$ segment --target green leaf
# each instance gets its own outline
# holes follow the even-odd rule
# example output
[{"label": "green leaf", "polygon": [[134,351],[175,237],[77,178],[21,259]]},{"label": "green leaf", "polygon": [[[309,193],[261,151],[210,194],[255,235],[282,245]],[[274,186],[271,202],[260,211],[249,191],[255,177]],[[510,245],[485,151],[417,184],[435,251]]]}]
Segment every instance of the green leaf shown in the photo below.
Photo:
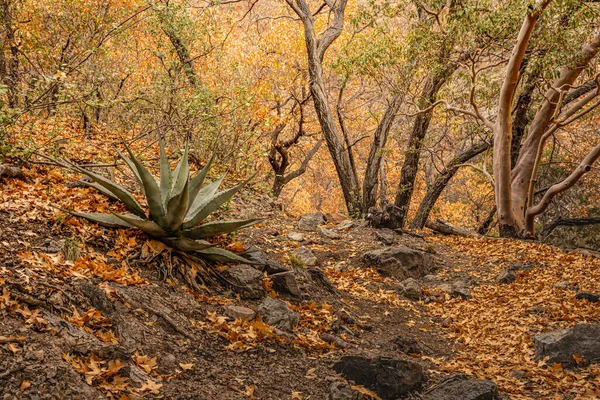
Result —
[{"label": "green leaf", "polygon": [[216,194],[204,203],[199,206],[195,213],[188,214],[188,221],[183,224],[184,230],[193,227],[203,220],[209,215],[216,210],[223,204],[230,199],[254,177],[255,173],[249,179],[234,187],[222,192]]},{"label": "green leaf", "polygon": [[132,171],[135,175],[137,179],[137,180],[142,187],[142,191],[143,189],[142,181],[138,171],[131,159],[130,159],[117,149],[116,150],[119,156],[123,159],[126,164]]},{"label": "green leaf", "polygon": [[216,221],[207,223],[195,228],[181,232],[182,236],[193,239],[201,239],[231,232],[251,226],[259,222],[263,221],[263,219],[255,218],[255,219],[223,221]]},{"label": "green leaf", "polygon": [[82,168],[65,160],[75,170],[89,177],[101,186],[111,192],[116,197],[123,202],[129,211],[140,217],[145,218],[146,214],[142,207],[137,201],[126,189],[102,176]]},{"label": "green leaf", "polygon": [[161,241],[176,249],[182,251],[201,251],[213,247],[214,245],[208,242],[201,240],[194,240],[187,238],[166,238]]},{"label": "green leaf", "polygon": [[74,211],[67,211],[71,214],[78,217],[86,219],[90,221],[106,227],[113,228],[134,228],[122,219],[117,216],[113,214],[99,213],[82,213]]},{"label": "green leaf", "polygon": [[174,197],[180,194],[189,178],[188,150],[188,143],[186,142],[183,156],[182,157],[175,170],[173,179],[174,179],[169,199]]},{"label": "green leaf", "polygon": [[127,223],[132,226],[143,231],[147,234],[153,237],[158,238],[162,238],[168,235],[161,227],[151,220],[139,218],[133,215],[124,215],[114,214],[114,215]]},{"label": "green leaf", "polygon": [[167,157],[162,139],[159,134],[160,160],[160,187],[163,205],[164,204],[166,207],[170,194],[172,175],[171,169]]},{"label": "green leaf", "polygon": [[201,207],[205,204],[214,196],[221,184],[225,177],[225,175],[201,189],[194,199],[191,195],[189,199],[193,199],[192,204],[188,213],[188,220],[190,215],[194,215],[198,210]]},{"label": "green leaf", "polygon": [[215,157],[214,153],[202,170],[197,173],[191,181],[189,191],[190,189],[190,196],[189,194],[190,199],[193,203],[197,196],[200,190]]},{"label": "green leaf", "polygon": [[202,258],[208,259],[215,262],[226,263],[238,263],[253,264],[257,264],[257,263],[246,259],[231,252],[227,250],[216,247],[198,251]]},{"label": "green leaf", "polygon": [[188,211],[189,203],[189,193],[188,189],[189,179],[188,179],[179,194],[171,198],[168,203],[165,219],[165,227],[171,231],[175,231],[181,228],[184,219]]},{"label": "green leaf", "polygon": [[146,198],[150,211],[150,219],[162,226],[164,223],[165,213],[162,201],[161,194],[158,184],[154,176],[141,163],[132,153],[128,146],[125,146],[128,152],[139,173],[143,185]]},{"label": "green leaf", "polygon": [[97,190],[106,196],[114,200],[119,200],[112,192],[98,184],[93,182],[89,182],[81,180],[78,181],[85,185],[86,185],[93,188]]}]

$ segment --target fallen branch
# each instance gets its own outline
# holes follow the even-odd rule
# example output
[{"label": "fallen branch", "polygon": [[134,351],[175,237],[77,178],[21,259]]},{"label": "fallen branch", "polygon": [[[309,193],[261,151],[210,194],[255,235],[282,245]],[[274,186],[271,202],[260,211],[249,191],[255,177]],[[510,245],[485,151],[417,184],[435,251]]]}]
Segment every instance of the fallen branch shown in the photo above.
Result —
[{"label": "fallen branch", "polygon": [[26,176],[25,175],[21,169],[14,167],[4,165],[0,164],[0,179],[3,178],[10,178],[20,180],[26,182],[31,182],[31,180]]},{"label": "fallen branch", "polygon": [[461,227],[456,226],[440,220],[432,221],[428,220],[425,225],[428,228],[445,235],[452,235],[461,236],[474,237],[478,238],[482,236],[477,233]]}]

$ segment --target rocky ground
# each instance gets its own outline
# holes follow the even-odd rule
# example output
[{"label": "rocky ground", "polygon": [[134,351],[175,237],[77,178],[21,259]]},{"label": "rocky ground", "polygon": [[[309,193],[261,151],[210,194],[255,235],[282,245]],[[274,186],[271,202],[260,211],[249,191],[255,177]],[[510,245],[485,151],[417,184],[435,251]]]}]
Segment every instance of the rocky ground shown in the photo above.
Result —
[{"label": "rocky ground", "polygon": [[233,203],[227,213],[242,218],[258,214],[266,221],[233,237],[222,238],[222,245],[245,254],[257,265],[216,266],[217,275],[183,266],[169,249],[132,231],[111,231],[69,217],[52,206],[88,211],[116,207],[88,189],[73,187],[54,169],[44,175],[28,171],[31,183],[7,178],[0,186],[0,391],[6,399],[90,399],[113,398],[220,399],[478,399],[598,398],[600,394],[600,314],[597,294],[600,290],[600,262],[593,257],[526,242],[405,234],[369,228],[363,221],[350,221],[341,214],[312,214],[299,218],[284,214],[270,199],[251,193]]}]

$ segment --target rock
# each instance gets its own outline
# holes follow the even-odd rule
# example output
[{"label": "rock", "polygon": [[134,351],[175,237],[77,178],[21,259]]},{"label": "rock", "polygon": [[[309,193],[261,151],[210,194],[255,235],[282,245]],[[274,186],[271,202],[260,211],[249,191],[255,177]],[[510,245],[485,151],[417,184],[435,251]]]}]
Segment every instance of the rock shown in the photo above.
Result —
[{"label": "rock", "polygon": [[347,379],[351,380],[360,385],[364,386],[378,394],[383,400],[390,399],[397,399],[407,394],[418,386],[424,379],[422,368],[419,364],[411,361],[394,359],[379,357],[371,359],[358,356],[346,356],[334,365],[334,370]]},{"label": "rock", "polygon": [[355,222],[351,220],[345,220],[338,224],[334,229],[339,230],[348,230],[355,226]]},{"label": "rock", "polygon": [[374,235],[376,240],[380,241],[382,244],[387,245],[393,245],[395,242],[397,236],[396,232],[390,229],[386,228],[381,228],[383,229],[379,229],[375,230]]},{"label": "rock", "polygon": [[60,307],[64,306],[64,300],[62,294],[59,292],[55,292],[49,297],[48,302],[55,306]]},{"label": "rock", "polygon": [[293,254],[306,266],[312,266],[316,265],[317,261],[317,257],[313,254],[311,250],[303,246],[295,250]]},{"label": "rock", "polygon": [[406,354],[422,354],[423,352],[422,347],[416,339],[401,336],[397,336],[393,342],[395,347],[399,350]]},{"label": "rock", "polygon": [[337,212],[333,213],[329,213],[325,214],[325,218],[328,224],[339,224],[348,219],[349,218],[345,215],[341,213]]},{"label": "rock", "polygon": [[297,226],[299,230],[304,231],[315,231],[318,225],[324,224],[325,222],[324,214],[320,212],[313,213],[307,214],[301,217],[300,218]]},{"label": "rock", "polygon": [[225,314],[232,318],[250,321],[256,317],[256,312],[249,308],[241,306],[230,305],[225,308]]},{"label": "rock", "polygon": [[258,313],[263,316],[265,322],[275,327],[284,331],[291,331],[299,324],[299,314],[292,310],[290,310],[286,303],[280,300],[279,300],[268,297],[258,306]]},{"label": "rock", "polygon": [[510,376],[516,379],[522,380],[526,379],[527,376],[526,371],[520,370],[514,370],[510,372]]},{"label": "rock", "polygon": [[294,273],[293,271],[289,271],[270,275],[273,282],[272,288],[279,293],[288,293],[295,296],[299,296],[303,293],[300,289]]},{"label": "rock", "polygon": [[413,278],[409,278],[400,283],[400,291],[402,295],[409,299],[414,300],[419,300],[421,296],[421,287],[419,283]]},{"label": "rock", "polygon": [[541,305],[535,305],[525,310],[525,313],[530,314],[540,314],[545,312],[546,311],[546,307]]},{"label": "rock", "polygon": [[538,361],[549,357],[546,363],[569,363],[574,361],[573,356],[575,353],[581,356],[587,361],[600,361],[600,324],[579,324],[569,329],[564,329],[540,334],[533,337],[535,356]]},{"label": "rock", "polygon": [[515,281],[517,277],[515,273],[511,270],[504,269],[499,275],[496,280],[499,283],[509,284]]},{"label": "rock", "polygon": [[226,276],[234,286],[234,290],[240,294],[242,298],[251,299],[256,299],[264,297],[264,291],[262,283],[263,279],[263,273],[254,268],[245,264],[240,264],[229,267],[224,273]]},{"label": "rock", "polygon": [[419,278],[431,272],[433,265],[433,260],[431,255],[408,247],[403,245],[396,245],[398,246],[375,250],[368,252],[363,255],[363,260],[370,266],[376,267],[377,271],[384,275],[393,277],[398,279]]},{"label": "rock", "polygon": [[453,290],[451,294],[453,298],[454,297],[460,298],[464,300],[468,300],[472,298],[472,296],[470,292],[467,287],[461,286],[456,286],[452,288],[454,289]]},{"label": "rock", "polygon": [[600,301],[600,294],[596,293],[585,292],[581,292],[576,294],[576,299],[579,299],[586,300],[592,303],[596,303]]},{"label": "rock", "polygon": [[465,376],[456,376],[441,383],[426,392],[421,397],[422,400],[493,400],[497,398],[498,387],[495,383],[489,380],[481,380],[469,378]]},{"label": "rock", "polygon": [[287,234],[287,238],[293,241],[301,242],[305,240],[305,238],[303,234],[298,232],[290,232]]},{"label": "rock", "polygon": [[511,262],[508,266],[507,270],[512,271],[520,271],[520,270],[524,271],[528,271],[533,270],[534,266],[530,264],[518,262]]},{"label": "rock", "polygon": [[338,239],[342,236],[341,235],[333,231],[321,226],[317,227],[317,232],[322,236],[329,239]]},{"label": "rock", "polygon": [[369,225],[375,228],[379,228],[402,229],[402,225],[398,222],[402,219],[399,217],[403,214],[401,209],[393,204],[386,201],[382,206],[381,211],[375,207],[368,208],[366,219]]},{"label": "rock", "polygon": [[265,253],[256,246],[251,246],[244,254],[245,257],[251,261],[258,263],[257,267],[262,271],[267,272],[267,274],[273,274],[281,272],[289,271],[290,269],[276,262],[269,259],[266,253]]},{"label": "rock", "polygon": [[578,285],[576,284],[572,285],[569,281],[562,281],[558,283],[553,285],[553,287],[566,290],[566,289],[576,291],[578,290]]},{"label": "rock", "polygon": [[327,400],[362,400],[366,398],[359,392],[351,388],[346,382],[340,381],[336,381],[331,384]]}]

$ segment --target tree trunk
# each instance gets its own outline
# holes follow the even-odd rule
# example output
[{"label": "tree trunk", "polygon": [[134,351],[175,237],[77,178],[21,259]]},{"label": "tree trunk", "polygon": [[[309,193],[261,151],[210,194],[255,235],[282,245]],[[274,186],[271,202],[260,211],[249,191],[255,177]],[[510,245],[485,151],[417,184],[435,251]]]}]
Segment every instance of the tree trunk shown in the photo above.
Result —
[{"label": "tree trunk", "polygon": [[[0,57],[0,73],[2,73],[2,82],[8,87],[8,105],[12,108],[18,106],[19,100],[18,92],[19,78],[19,51],[16,40],[15,33],[15,29],[13,25],[13,18],[12,11],[10,7],[10,0],[0,0],[0,20],[2,32],[0,36],[0,50],[2,54]],[[4,54],[4,50],[7,46],[9,50],[8,58]]]},{"label": "tree trunk", "polygon": [[529,134],[520,151],[516,166],[512,172],[511,192],[513,201],[512,210],[517,226],[523,227],[530,189],[530,185],[535,185],[536,177],[536,163],[539,162],[538,153],[542,151],[546,140],[544,136],[555,114],[557,106],[561,101],[561,89],[572,85],[593,58],[597,55],[600,48],[600,30],[598,30],[592,41],[585,45],[574,66],[562,68],[560,76],[553,82],[552,87],[546,93],[542,104],[535,116],[530,128]]},{"label": "tree trunk", "polygon": [[397,113],[403,100],[400,95],[395,95],[387,107],[385,112],[376,129],[367,162],[363,183],[363,211],[375,206],[377,202],[377,197],[378,177],[383,169],[383,152]]},{"label": "tree trunk", "polygon": [[448,183],[459,169],[461,165],[487,150],[491,145],[486,142],[479,142],[464,150],[457,154],[446,166],[439,174],[427,192],[418,209],[415,217],[411,223],[410,227],[414,229],[422,229],[425,225],[429,217],[431,211],[436,202]]},{"label": "tree trunk", "polygon": [[[410,136],[407,149],[405,151],[405,159],[402,167],[400,180],[394,204],[399,210],[397,225],[401,227],[404,226],[406,218],[414,190],[414,185],[418,170],[422,145],[430,124],[434,110],[432,108],[427,111],[419,114],[416,116]],[[438,62],[441,67],[434,69],[432,73],[427,79],[422,90],[419,100],[419,108],[424,109],[430,106],[437,100],[437,96],[440,89],[457,68],[458,64],[448,60],[451,54],[454,42],[454,38],[450,35],[444,42],[438,58]]]},{"label": "tree trunk", "polygon": [[286,0],[288,4],[296,13],[303,22],[305,42],[307,50],[310,81],[310,88],[316,112],[326,143],[334,164],[343,193],[348,212],[350,216],[356,217],[362,215],[362,205],[360,189],[358,178],[353,170],[348,150],[335,122],[331,108],[328,100],[323,77],[322,65],[325,52],[340,35],[343,29],[345,9],[347,4],[347,0],[341,0],[330,6],[333,16],[332,23],[318,39],[315,30],[314,19],[309,6],[305,0]]}]

